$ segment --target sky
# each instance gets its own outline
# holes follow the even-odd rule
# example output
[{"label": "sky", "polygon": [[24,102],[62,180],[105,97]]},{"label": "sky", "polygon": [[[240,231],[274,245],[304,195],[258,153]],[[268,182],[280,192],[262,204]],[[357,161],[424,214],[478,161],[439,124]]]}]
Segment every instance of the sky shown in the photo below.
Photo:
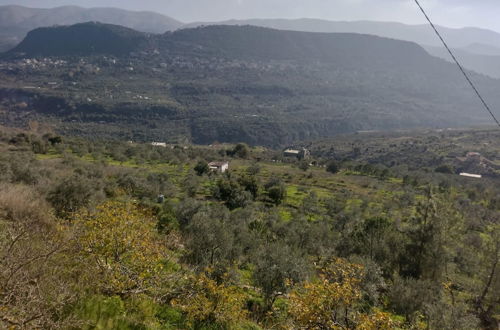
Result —
[{"label": "sky", "polygon": [[[77,5],[83,7],[115,7],[132,10],[156,11],[185,22],[216,21],[231,19],[260,18],[315,18],[333,20],[363,20],[394,21],[411,24],[420,24],[425,22],[422,16],[413,0],[0,0],[0,5],[14,4],[40,8],[67,5]],[[420,0],[436,24],[452,27],[459,27],[472,26],[492,29],[500,32],[500,0]]]}]

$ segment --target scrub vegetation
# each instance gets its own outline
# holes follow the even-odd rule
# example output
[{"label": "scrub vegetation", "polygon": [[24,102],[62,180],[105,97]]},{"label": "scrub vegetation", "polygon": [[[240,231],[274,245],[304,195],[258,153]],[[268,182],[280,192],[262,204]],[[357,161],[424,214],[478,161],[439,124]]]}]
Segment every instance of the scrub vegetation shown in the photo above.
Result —
[{"label": "scrub vegetation", "polygon": [[[92,140],[58,135],[34,122],[30,130],[0,129],[0,328],[164,329],[494,329],[499,325],[500,258],[500,194],[495,169],[498,135],[495,131],[418,132],[388,136],[365,134],[343,136],[333,141],[312,141],[307,146],[313,153],[307,161],[283,157],[282,151],[245,145],[217,144],[206,146],[179,144],[162,146],[112,140]],[[460,163],[489,160],[482,179],[464,178],[456,174]],[[206,165],[213,161],[229,161],[228,173],[211,172]],[[419,154],[420,164],[413,157],[425,141],[428,150]]]}]

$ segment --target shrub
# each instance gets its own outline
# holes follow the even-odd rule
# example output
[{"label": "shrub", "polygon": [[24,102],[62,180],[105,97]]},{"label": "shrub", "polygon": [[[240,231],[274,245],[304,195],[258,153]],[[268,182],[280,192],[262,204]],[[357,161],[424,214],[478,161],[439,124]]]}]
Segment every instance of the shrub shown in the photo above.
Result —
[{"label": "shrub", "polygon": [[77,211],[81,208],[89,205],[93,195],[93,188],[88,180],[78,175],[73,176],[65,179],[56,186],[53,190],[49,192],[48,200],[54,208],[57,216],[65,218],[70,214]]},{"label": "shrub", "polygon": [[240,143],[239,145],[238,143],[232,151],[231,154],[236,157],[245,159],[249,157],[250,153],[250,149],[249,149],[248,145],[244,144],[245,143]]},{"label": "shrub", "polygon": [[435,170],[436,173],[450,174],[454,174],[455,172],[454,168],[451,165],[445,164],[444,165],[438,166]]},{"label": "shrub", "polygon": [[207,162],[206,161],[200,160],[196,165],[194,168],[194,169],[197,174],[197,175],[201,176],[204,174],[208,173],[210,170]]},{"label": "shrub", "polygon": [[0,285],[1,289],[0,298],[0,329],[18,328],[29,329],[44,329],[68,328],[70,324],[65,324],[67,315],[64,311],[65,306],[71,305],[78,297],[78,293],[73,289],[74,281],[76,274],[72,273],[74,269],[74,261],[62,254],[68,250],[67,238],[64,232],[56,229],[56,225],[51,215],[50,209],[45,200],[30,187],[5,185],[0,187]]},{"label": "shrub", "polygon": [[230,209],[234,209],[246,206],[252,199],[251,193],[245,190],[241,187],[239,183],[231,179],[224,178],[217,181],[217,184],[214,188],[212,192],[213,196],[218,199],[225,202],[226,206]]},{"label": "shrub", "polygon": [[271,202],[277,205],[281,204],[285,199],[286,197],[286,187],[285,185],[280,179],[276,178],[272,178],[265,186],[268,196]]},{"label": "shrub", "polygon": [[333,174],[335,174],[339,172],[340,168],[339,164],[335,161],[333,160],[329,162],[328,163],[326,169],[329,172]]}]

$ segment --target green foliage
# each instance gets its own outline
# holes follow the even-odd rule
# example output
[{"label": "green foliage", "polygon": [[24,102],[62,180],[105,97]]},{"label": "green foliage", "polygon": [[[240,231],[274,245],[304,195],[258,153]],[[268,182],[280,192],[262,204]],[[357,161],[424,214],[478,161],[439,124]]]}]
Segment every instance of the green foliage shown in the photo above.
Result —
[{"label": "green foliage", "polygon": [[[212,193],[214,197],[220,200],[225,202],[226,206],[230,209],[234,209],[246,206],[252,199],[252,193],[244,189],[238,182],[231,178],[224,177],[219,179],[216,184],[214,188]],[[250,181],[250,185],[248,189],[255,189],[255,187]]]},{"label": "green foliage", "polygon": [[175,310],[162,308],[153,301],[144,296],[125,300],[117,296],[108,297],[100,295],[96,295],[87,298],[78,304],[76,308],[75,313],[83,324],[82,329],[164,329],[162,328],[173,329],[181,323],[182,318],[177,315]]},{"label": "green foliage", "polygon": [[245,190],[246,191],[250,192],[254,200],[258,197],[259,191],[259,184],[258,180],[255,175],[245,175],[238,178],[238,182]]},{"label": "green foliage", "polygon": [[183,190],[186,192],[187,196],[192,198],[195,197],[198,191],[200,183],[199,174],[197,175],[198,176],[189,174],[189,176],[188,174],[183,182]]},{"label": "green foliage", "polygon": [[451,165],[450,165],[444,164],[446,165],[441,165],[437,167],[436,166],[435,172],[439,173],[448,174],[454,174],[455,172],[455,171]]},{"label": "green foliage", "polygon": [[327,171],[333,174],[335,174],[339,172],[340,168],[339,164],[335,161],[331,160],[333,161],[329,161],[326,166],[327,166],[326,169]]},{"label": "green foliage", "polygon": [[162,324],[162,327],[169,329],[176,329],[181,328],[185,321],[181,311],[178,310],[167,305],[159,307],[156,315]]},{"label": "green foliage", "polygon": [[207,162],[206,161],[200,160],[196,165],[194,168],[194,169],[197,174],[197,175],[201,176],[201,175],[209,173],[210,170]]},{"label": "green foliage", "polygon": [[252,163],[247,169],[246,171],[248,175],[254,176],[260,173],[261,169],[261,168],[257,162],[256,163]]},{"label": "green foliage", "polygon": [[285,199],[287,195],[287,192],[285,184],[279,179],[275,178],[272,178],[266,183],[265,188],[270,201],[276,205],[280,205]]},{"label": "green foliage", "polygon": [[203,267],[223,265],[229,265],[234,257],[231,252],[234,242],[234,238],[231,232],[231,228],[228,224],[228,214],[224,209],[220,208],[209,209],[204,207],[193,216],[189,224],[183,231],[187,238],[187,259],[190,263],[199,267]]},{"label": "green foliage", "polygon": [[176,216],[175,211],[171,206],[167,204],[163,204],[163,206],[158,212],[157,216],[158,220],[157,227],[158,231],[162,233],[169,233],[179,229],[179,224]]},{"label": "green foliage", "polygon": [[125,310],[125,303],[117,296],[107,298],[103,296],[94,296],[82,302],[77,308],[77,315],[86,322],[91,323],[84,328],[91,329],[122,329],[120,328],[130,329],[133,325],[124,318]]},{"label": "green foliage", "polygon": [[249,146],[243,143],[238,143],[231,152],[230,154],[236,157],[246,159],[248,158],[250,154],[250,151]]},{"label": "green foliage", "polygon": [[287,292],[289,282],[299,282],[307,278],[309,270],[309,265],[299,253],[295,250],[286,245],[278,243],[273,243],[265,246],[260,252],[256,261],[256,265],[253,276],[253,279],[256,285],[261,288],[265,301],[267,311],[271,310],[277,298]]}]

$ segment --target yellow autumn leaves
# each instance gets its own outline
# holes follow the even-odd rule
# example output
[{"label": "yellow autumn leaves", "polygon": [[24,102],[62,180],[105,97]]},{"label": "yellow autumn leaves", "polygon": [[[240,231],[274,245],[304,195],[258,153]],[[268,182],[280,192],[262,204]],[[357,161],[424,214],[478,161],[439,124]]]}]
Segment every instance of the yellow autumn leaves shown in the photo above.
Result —
[{"label": "yellow autumn leaves", "polygon": [[131,293],[140,293],[148,291],[154,287],[162,270],[166,251],[160,239],[155,230],[155,222],[146,212],[133,205],[117,202],[108,202],[98,207],[94,212],[87,211],[75,215],[73,220],[78,232],[77,236],[82,258],[99,272],[94,275],[102,293],[124,295]]},{"label": "yellow autumn leaves", "polygon": [[361,299],[361,290],[360,285],[364,272],[361,266],[352,264],[342,259],[335,259],[319,269],[319,278],[315,281],[306,283],[291,292],[289,302],[289,311],[298,326],[305,329],[393,329],[396,325],[391,319],[389,314],[378,311],[371,313],[365,313],[361,312],[358,305]]},{"label": "yellow autumn leaves", "polygon": [[207,274],[203,273],[197,276],[191,276],[188,281],[187,285],[180,296],[172,301],[173,306],[182,310],[191,320],[195,320],[199,323],[214,323],[223,325],[229,327],[245,320],[247,313],[244,309],[245,300],[245,296],[238,287],[227,284],[227,280],[219,283],[209,277],[210,271]]}]

